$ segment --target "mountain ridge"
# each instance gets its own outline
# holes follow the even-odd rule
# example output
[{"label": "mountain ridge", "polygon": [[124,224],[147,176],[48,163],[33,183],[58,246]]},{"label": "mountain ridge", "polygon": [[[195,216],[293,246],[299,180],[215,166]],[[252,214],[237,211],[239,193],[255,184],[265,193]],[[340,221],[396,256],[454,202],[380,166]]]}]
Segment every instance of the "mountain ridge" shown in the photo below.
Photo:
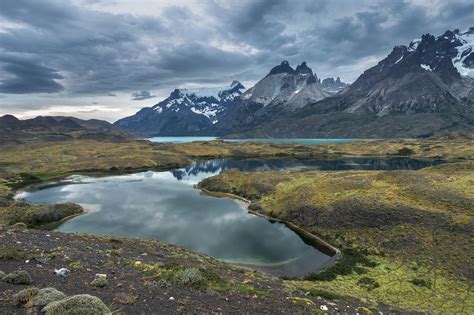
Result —
[{"label": "mountain ridge", "polygon": [[108,122],[96,119],[83,120],[78,118],[65,116],[38,116],[34,118],[20,120],[16,117],[12,115],[0,116],[0,145],[11,144],[15,144],[39,140],[44,141],[60,141],[74,139],[89,139],[119,141],[125,141],[134,137],[134,134],[127,132]]},{"label": "mountain ridge", "polygon": [[[370,138],[391,137],[418,137],[440,132],[474,129],[474,26],[463,32],[449,30],[438,36],[425,34],[406,45],[395,46],[389,54],[374,66],[366,70],[350,85],[343,83],[339,77],[321,80],[304,61],[294,68],[285,60],[270,69],[269,73],[247,90],[239,83],[232,84],[225,93],[214,96],[199,96],[184,90],[174,90],[168,98],[150,108],[144,108],[134,115],[120,120],[114,124],[123,128],[151,135],[177,136],[182,135],[212,135],[232,137],[362,137]],[[161,113],[175,109],[175,113],[166,117]]]},{"label": "mountain ridge", "polygon": [[367,70],[353,83],[336,94],[305,106],[291,113],[258,124],[241,126],[233,131],[232,137],[244,136],[249,137],[259,136],[274,137],[358,137],[373,138],[396,137],[416,137],[429,135],[438,132],[474,129],[474,79],[469,76],[474,66],[470,61],[473,55],[472,48],[474,27],[464,32],[448,31],[437,37],[426,33],[420,39],[412,41],[408,46],[403,45],[395,46],[390,53],[375,66]]},{"label": "mountain ridge", "polygon": [[134,115],[120,119],[113,124],[124,129],[142,133],[149,136],[162,135],[172,136],[196,134],[218,122],[224,114],[227,109],[233,105],[234,100],[240,96],[245,88],[239,81],[234,80],[229,86],[218,91],[207,89],[197,89],[193,90],[183,89],[174,89],[167,98],[151,107],[146,107],[140,110]]}]

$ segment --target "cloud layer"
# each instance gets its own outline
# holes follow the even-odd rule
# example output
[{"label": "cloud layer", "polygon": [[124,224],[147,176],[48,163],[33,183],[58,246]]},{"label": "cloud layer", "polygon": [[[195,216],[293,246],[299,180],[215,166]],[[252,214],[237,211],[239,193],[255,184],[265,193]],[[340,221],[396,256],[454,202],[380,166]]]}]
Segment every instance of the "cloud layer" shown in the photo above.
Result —
[{"label": "cloud layer", "polygon": [[148,91],[139,91],[131,94],[131,100],[136,100],[136,101],[149,99],[151,98],[155,98],[156,96],[152,94]]},{"label": "cloud layer", "polygon": [[[466,28],[474,24],[474,4],[469,0],[438,1],[414,0],[331,1],[327,0],[244,0],[239,2],[218,0],[154,2],[134,0],[103,1],[99,0],[75,0],[66,2],[58,0],[1,0],[0,5],[0,96],[0,106],[25,109],[66,103],[72,98],[77,99],[94,96],[118,95],[115,101],[116,106],[129,110],[130,93],[141,90],[131,99],[144,101],[152,96],[148,91],[157,91],[157,97],[164,97],[174,87],[226,85],[235,78],[251,84],[265,75],[272,66],[286,59],[295,64],[305,60],[320,77],[339,76],[346,81],[353,81],[364,70],[373,65],[396,45],[405,44],[427,32],[439,34],[448,29]],[[24,104],[24,94],[30,95],[30,104]]]}]

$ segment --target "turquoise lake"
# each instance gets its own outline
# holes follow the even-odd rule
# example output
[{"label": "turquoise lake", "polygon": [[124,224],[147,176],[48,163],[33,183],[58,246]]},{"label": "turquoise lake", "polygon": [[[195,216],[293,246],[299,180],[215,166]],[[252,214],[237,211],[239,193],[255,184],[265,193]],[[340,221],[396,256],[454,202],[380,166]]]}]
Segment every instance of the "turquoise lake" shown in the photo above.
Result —
[{"label": "turquoise lake", "polygon": [[[289,143],[312,144],[332,144],[349,143],[364,139],[339,139],[335,138],[325,139],[315,139],[293,138],[257,138],[253,139],[220,139],[227,142],[256,142],[279,143]],[[187,143],[197,141],[207,141],[218,140],[218,137],[154,137],[147,139],[153,142],[166,143]]]}]

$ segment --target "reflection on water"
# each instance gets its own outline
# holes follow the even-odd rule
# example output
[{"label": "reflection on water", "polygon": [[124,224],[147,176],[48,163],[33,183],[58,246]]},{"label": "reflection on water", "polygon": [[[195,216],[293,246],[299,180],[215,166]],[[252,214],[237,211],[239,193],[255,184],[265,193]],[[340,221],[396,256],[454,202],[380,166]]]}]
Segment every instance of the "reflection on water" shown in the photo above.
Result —
[{"label": "reflection on water", "polygon": [[195,162],[185,168],[173,170],[172,173],[178,180],[187,180],[196,183],[200,182],[204,178],[216,175],[228,169],[235,168],[245,172],[258,171],[278,171],[301,170],[320,170],[324,171],[335,170],[414,170],[442,163],[444,162],[440,160],[422,160],[400,157],[388,159],[366,158],[348,158],[329,160],[304,160],[272,159],[262,160],[257,159],[235,160],[220,159]]},{"label": "reflection on water", "polygon": [[17,197],[36,203],[74,202],[82,205],[91,212],[75,218],[61,225],[57,230],[65,232],[79,232],[110,235],[145,237],[181,245],[196,251],[208,254],[217,258],[247,265],[279,275],[292,276],[303,276],[320,268],[332,258],[306,244],[292,231],[281,223],[271,223],[265,219],[248,214],[243,208],[243,204],[237,201],[203,195],[192,186],[201,180],[230,168],[236,168],[246,171],[264,170],[315,169],[327,170],[336,169],[411,169],[429,165],[429,162],[404,159],[384,160],[353,159],[333,161],[265,160],[215,160],[194,163],[187,167],[167,172],[142,172],[136,174],[96,178],[74,175],[63,181],[46,186],[37,191],[20,193]]}]

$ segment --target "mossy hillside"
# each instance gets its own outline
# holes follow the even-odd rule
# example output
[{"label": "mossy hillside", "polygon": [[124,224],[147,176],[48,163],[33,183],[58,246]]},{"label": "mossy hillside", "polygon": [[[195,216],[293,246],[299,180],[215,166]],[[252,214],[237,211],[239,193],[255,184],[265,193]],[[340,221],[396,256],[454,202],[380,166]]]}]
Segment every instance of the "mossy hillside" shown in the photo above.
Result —
[{"label": "mossy hillside", "polygon": [[[352,295],[375,304],[381,302],[418,311],[451,312],[462,312],[472,297],[469,287],[472,282],[472,256],[465,254],[473,251],[470,236],[473,230],[472,210],[474,206],[474,162],[441,165],[416,171],[349,171],[327,172],[262,172],[248,174],[233,170],[205,180],[199,185],[209,190],[231,193],[253,197],[252,209],[296,224],[322,237],[343,250],[343,257],[333,266],[305,282],[291,282],[294,286],[303,284],[308,290],[321,288],[344,295]],[[356,259],[347,259],[347,250],[358,253]],[[446,297],[452,298],[452,303],[446,303]]]},{"label": "mossy hillside", "polygon": [[83,213],[83,209],[79,206],[74,204],[68,203],[52,205],[37,205],[20,202],[11,202],[8,206],[0,207],[0,225],[13,225],[19,223],[23,223],[30,227],[39,227],[62,220],[62,219]]},{"label": "mossy hillside", "polygon": [[343,144],[337,144],[323,145],[329,152],[353,155],[358,156],[380,156],[384,155],[391,156],[406,156],[426,158],[451,159],[474,159],[474,132],[454,132],[443,135],[439,135],[427,138],[411,139],[387,139],[371,141],[359,141]]},{"label": "mossy hillside", "polygon": [[[302,290],[316,296],[325,296],[327,291],[339,295],[333,299],[337,300],[352,297],[357,298],[376,308],[379,303],[383,303],[408,310],[438,314],[468,314],[474,307],[472,290],[469,283],[440,275],[435,271],[428,268],[419,266],[413,262],[409,263],[403,258],[396,259],[388,258],[377,255],[368,256],[377,265],[372,268],[365,268],[362,272],[345,275],[339,275],[331,281],[299,280],[293,280],[287,281],[289,290]],[[431,282],[430,286],[415,285],[416,281]]]},{"label": "mossy hillside", "polygon": [[[83,213],[83,210],[80,206],[68,203],[55,205],[38,205],[12,200],[13,188],[11,188],[29,183],[28,179],[23,178],[20,176],[9,176],[8,180],[0,178],[0,226],[5,225],[25,224],[28,227],[41,227],[51,223],[54,223],[69,217]],[[27,178],[31,181],[31,176]]]},{"label": "mossy hillside", "polygon": [[11,174],[27,173],[32,174],[44,180],[56,177],[60,177],[67,173],[75,171],[92,170],[113,171],[119,169],[174,167],[190,163],[190,159],[181,154],[167,150],[163,150],[158,146],[146,141],[132,141],[120,143],[88,140],[74,140],[65,142],[42,142],[6,147],[0,151],[0,168]]},{"label": "mossy hillside", "polygon": [[255,142],[233,143],[221,141],[199,142],[180,144],[160,144],[143,141],[114,142],[87,140],[75,140],[60,142],[40,142],[11,146],[3,146],[0,151],[0,178],[10,174],[26,173],[36,175],[42,179],[48,179],[60,176],[71,172],[89,170],[108,171],[145,168],[157,168],[174,167],[187,164],[194,158],[232,158],[267,157],[295,157],[299,158],[351,156],[398,156],[405,149],[411,150],[413,157],[453,159],[474,159],[474,147],[472,143],[473,139],[465,135],[448,140],[443,138],[411,139],[397,139],[373,141],[361,141],[345,144],[308,145],[289,143],[259,143]]},{"label": "mossy hillside", "polygon": [[[221,141],[205,142],[198,142],[178,145],[170,144],[156,144],[146,141],[111,142],[88,140],[72,140],[64,142],[41,142],[10,146],[4,146],[0,152],[0,224],[14,224],[22,221],[31,227],[51,222],[50,218],[40,223],[32,214],[36,209],[41,217],[49,208],[31,205],[27,206],[11,202],[13,191],[26,185],[63,177],[73,173],[83,172],[102,173],[124,172],[143,169],[165,169],[186,165],[196,158],[217,158],[222,157],[233,158],[256,157],[294,157],[301,158],[337,156],[341,154],[350,155],[355,153],[360,154],[359,149],[364,147],[377,155],[396,154],[397,150],[406,145],[406,140],[391,141],[392,145],[383,146],[377,142],[363,142],[352,144],[349,148],[345,145],[337,146],[330,145],[318,146],[309,146],[286,143],[230,143]],[[248,184],[242,191],[233,191],[238,194],[247,193],[245,197],[252,198],[272,188],[274,181],[287,180],[274,177],[267,183],[260,181],[258,185]],[[464,146],[464,141],[455,142],[449,152],[457,152],[457,147]],[[70,213],[67,208],[63,215],[55,216],[60,220],[66,217],[78,213]],[[432,146],[432,142],[438,146],[438,141],[427,140],[427,146]],[[22,212],[26,214],[26,218],[19,216]],[[53,209],[52,213],[56,213],[57,209]]]}]

